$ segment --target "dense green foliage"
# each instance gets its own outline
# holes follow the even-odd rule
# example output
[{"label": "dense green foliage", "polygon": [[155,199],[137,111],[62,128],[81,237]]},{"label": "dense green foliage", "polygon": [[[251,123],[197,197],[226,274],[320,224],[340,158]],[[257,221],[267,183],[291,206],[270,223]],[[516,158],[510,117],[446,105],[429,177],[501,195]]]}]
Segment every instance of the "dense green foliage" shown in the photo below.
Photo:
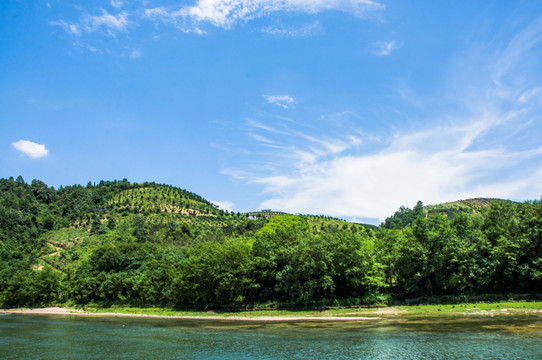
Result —
[{"label": "dense green foliage", "polygon": [[370,227],[321,216],[298,216],[276,213],[255,219],[254,214],[238,214],[222,211],[202,198],[185,190],[153,183],[133,184],[125,180],[53,189],[37,179],[28,184],[20,178],[0,180],[0,306],[25,306],[58,303],[181,306],[246,305],[271,302],[298,305],[321,304],[366,304],[389,298],[399,299],[422,296],[519,292],[535,293],[542,286],[542,203],[538,201],[519,203],[495,200],[471,211],[445,212],[450,207],[425,208],[420,201],[413,209],[402,207],[379,227]]}]

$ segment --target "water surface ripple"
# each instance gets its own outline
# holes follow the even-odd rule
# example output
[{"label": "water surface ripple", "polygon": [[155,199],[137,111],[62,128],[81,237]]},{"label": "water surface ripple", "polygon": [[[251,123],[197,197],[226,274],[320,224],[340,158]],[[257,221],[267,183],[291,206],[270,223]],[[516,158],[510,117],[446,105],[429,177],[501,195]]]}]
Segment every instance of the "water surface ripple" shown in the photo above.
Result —
[{"label": "water surface ripple", "polygon": [[0,358],[5,359],[225,359],[295,359],[318,358],[341,359],[540,359],[542,352],[542,326],[540,316],[532,317],[474,318],[436,320],[432,319],[387,320],[363,322],[305,322],[259,323],[216,321],[193,321],[174,319],[150,319],[91,317],[10,315],[0,317]]}]

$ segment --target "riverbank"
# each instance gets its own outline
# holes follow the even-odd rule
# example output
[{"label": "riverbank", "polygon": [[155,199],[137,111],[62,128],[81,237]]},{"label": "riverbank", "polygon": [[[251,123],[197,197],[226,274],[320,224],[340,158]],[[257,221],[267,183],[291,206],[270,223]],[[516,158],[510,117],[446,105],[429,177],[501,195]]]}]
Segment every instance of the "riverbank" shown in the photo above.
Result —
[{"label": "riverbank", "polygon": [[80,309],[64,307],[53,307],[26,309],[14,309],[0,310],[0,313],[27,315],[51,315],[94,316],[136,317],[147,318],[166,318],[192,320],[252,321],[271,322],[306,321],[370,321],[388,319],[399,319],[417,317],[446,317],[469,316],[486,316],[493,317],[497,316],[524,315],[537,316],[542,319],[542,302],[500,302],[496,303],[470,303],[450,305],[408,305],[392,307],[370,308],[342,308],[319,311],[304,310],[300,311],[290,310],[255,310],[238,312],[190,311],[179,311],[174,309],[160,308],[114,307],[109,308],[89,307]]},{"label": "riverbank", "polygon": [[383,318],[375,317],[347,316],[319,316],[303,315],[287,316],[283,315],[269,316],[238,316],[232,313],[222,314],[216,314],[211,312],[200,315],[164,315],[148,313],[137,313],[140,308],[124,309],[115,312],[107,311],[95,311],[91,312],[78,309],[74,309],[58,307],[48,307],[50,308],[20,309],[1,310],[0,313],[8,314],[29,315],[58,315],[81,316],[97,316],[120,317],[157,318],[163,318],[193,320],[206,320],[239,321],[276,322],[305,321],[362,321],[379,320]]}]

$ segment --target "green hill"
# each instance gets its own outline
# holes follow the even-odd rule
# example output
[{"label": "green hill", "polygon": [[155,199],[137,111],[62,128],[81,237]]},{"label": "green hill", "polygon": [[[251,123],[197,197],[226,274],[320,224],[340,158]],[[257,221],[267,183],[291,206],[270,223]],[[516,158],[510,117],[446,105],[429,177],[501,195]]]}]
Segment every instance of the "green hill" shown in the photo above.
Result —
[{"label": "green hill", "polygon": [[0,244],[4,253],[9,249],[29,256],[21,260],[32,265],[32,269],[39,270],[49,266],[66,275],[77,268],[80,260],[86,256],[97,246],[104,243],[114,244],[125,241],[137,241],[153,243],[162,247],[173,246],[185,246],[228,236],[254,233],[263,222],[250,220],[243,216],[222,210],[200,196],[183,189],[155,183],[131,183],[126,180],[118,181],[102,181],[96,184],[65,186],[56,190],[37,180],[27,185],[23,179],[14,180],[1,179],[0,218],[2,228],[7,230],[0,235]]},{"label": "green hill", "polygon": [[506,200],[495,198],[471,198],[473,199],[459,200],[440,204],[432,205],[428,205],[424,207],[429,215],[436,213],[443,213],[448,216],[452,216],[460,212],[470,214],[474,214],[486,208],[490,207],[492,203],[497,202],[501,203],[504,202],[510,202],[510,200]]},{"label": "green hill", "polygon": [[428,205],[424,206],[420,200],[413,209],[401,206],[399,210],[385,220],[380,226],[388,229],[401,229],[413,223],[417,217],[422,216],[429,217],[436,214],[442,214],[451,220],[460,214],[474,215],[490,208],[494,204],[500,204],[513,203],[509,200],[492,198],[472,198],[474,199],[461,200],[433,205]]},{"label": "green hill", "polygon": [[373,304],[391,299],[425,296],[519,292],[534,292],[542,286],[541,253],[542,203],[538,201],[519,203],[495,199],[472,199],[424,207],[420,201],[413,209],[402,207],[379,227],[356,224],[328,216],[287,214],[270,210],[241,214],[222,210],[200,196],[183,189],[156,183],[131,183],[126,180],[94,183],[53,188],[38,180],[27,183],[19,177],[0,180],[0,307],[27,306],[42,306],[54,304],[158,306],[181,307],[234,306],[238,308],[258,306],[313,306]]}]

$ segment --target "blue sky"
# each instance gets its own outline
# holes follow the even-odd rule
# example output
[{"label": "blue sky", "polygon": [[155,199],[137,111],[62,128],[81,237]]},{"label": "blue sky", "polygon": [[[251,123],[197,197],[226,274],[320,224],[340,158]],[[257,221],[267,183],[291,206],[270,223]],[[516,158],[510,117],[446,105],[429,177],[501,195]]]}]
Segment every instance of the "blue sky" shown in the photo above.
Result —
[{"label": "blue sky", "polygon": [[540,199],[542,188],[542,3],[535,1],[481,1],[257,0],[113,1],[7,0],[0,3],[0,177],[23,175],[24,180],[40,179],[53,186],[127,178],[132,182],[154,181],[178,186],[197,193],[227,209],[241,212],[266,208],[296,213],[314,213],[377,223],[404,205],[412,207],[418,199],[427,204],[477,197],[496,197],[522,201]]}]

